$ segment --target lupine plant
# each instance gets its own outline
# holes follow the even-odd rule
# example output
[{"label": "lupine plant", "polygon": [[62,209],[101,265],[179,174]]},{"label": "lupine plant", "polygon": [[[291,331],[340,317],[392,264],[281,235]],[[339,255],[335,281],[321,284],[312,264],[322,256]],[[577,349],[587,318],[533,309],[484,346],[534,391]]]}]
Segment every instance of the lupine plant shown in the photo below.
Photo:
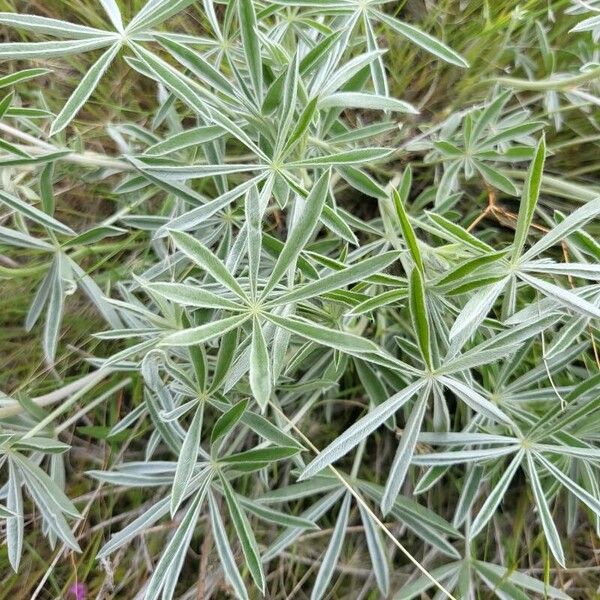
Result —
[{"label": "lupine plant", "polygon": [[[7,358],[0,404],[1,534],[0,573],[7,589],[27,589],[26,597],[205,598],[589,598],[595,592],[570,576],[597,548],[600,531],[600,261],[597,159],[568,178],[564,148],[598,142],[600,4],[596,2],[550,2],[547,13],[511,12],[501,23],[532,45],[502,47],[503,68],[479,78],[471,95],[433,110],[428,103],[442,77],[467,80],[479,59],[476,41],[446,42],[444,19],[462,19],[457,2],[424,12],[387,0],[86,0],[72,16],[58,6],[3,2],[0,54],[0,274],[4,309],[22,301],[10,292],[15,282],[28,282],[18,335],[34,337],[35,349],[17,355],[25,375]],[[431,91],[421,97],[411,84],[414,67],[400,55],[439,73]],[[54,94],[51,82],[78,67],[74,85]],[[132,104],[114,107],[110,92],[129,86]]]}]

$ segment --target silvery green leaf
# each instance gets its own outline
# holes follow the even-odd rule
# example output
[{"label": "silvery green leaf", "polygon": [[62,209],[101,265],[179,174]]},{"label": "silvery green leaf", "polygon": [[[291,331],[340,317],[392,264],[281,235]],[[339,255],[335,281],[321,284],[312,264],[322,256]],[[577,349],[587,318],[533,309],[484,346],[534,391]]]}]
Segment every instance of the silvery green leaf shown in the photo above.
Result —
[{"label": "silvery green leaf", "polygon": [[238,494],[237,498],[240,503],[245,509],[266,522],[273,523],[286,527],[298,527],[304,529],[314,530],[320,528],[311,520],[294,516],[265,506],[257,502],[251,500]]},{"label": "silvery green leaf", "polygon": [[222,127],[215,125],[205,125],[189,129],[173,135],[164,140],[158,142],[147,148],[144,154],[151,156],[159,156],[166,155],[186,149],[201,144],[215,140],[223,136],[224,132]]},{"label": "silvery green leaf", "polygon": [[[184,516],[173,535],[166,546],[147,586],[145,592],[145,597],[149,600],[156,600],[164,586],[168,584],[169,572],[173,564],[177,564],[179,552],[186,550],[196,527],[202,504],[210,483],[210,477],[206,477],[201,488],[196,493],[189,505]],[[177,572],[181,567],[179,563]],[[175,577],[180,573],[176,572]]]},{"label": "silvery green leaf", "polygon": [[270,366],[271,362],[262,327],[261,326],[259,320],[255,318],[253,320],[249,375],[252,394],[263,411],[265,410],[270,399],[271,391],[271,370]]},{"label": "silvery green leaf", "polygon": [[600,198],[595,198],[582,206],[573,212],[546,234],[521,257],[521,261],[528,261],[537,256],[581,227],[600,213]]},{"label": "silvery green leaf", "polygon": [[103,8],[116,30],[120,33],[124,32],[122,17],[118,6],[115,0],[99,0]]},{"label": "silvery green leaf", "polygon": [[[50,131],[50,136],[54,135],[61,131],[69,124],[92,94],[97,85],[115,57],[120,48],[120,44],[116,43],[109,48],[86,73],[75,90],[69,98],[67,102],[52,124]],[[110,0],[104,0],[106,3]]]},{"label": "silvery green leaf", "polygon": [[332,329],[298,317],[292,316],[281,317],[273,313],[265,314],[266,319],[287,330],[300,336],[335,349],[352,354],[378,353],[379,349],[377,345],[369,339],[350,333],[339,330]]},{"label": "silvery green leaf", "polygon": [[348,524],[348,516],[350,512],[351,495],[348,492],[344,497],[330,541],[322,561],[311,595],[311,600],[320,600],[326,591],[342,551],[342,547]]},{"label": "silvery green leaf", "polygon": [[446,588],[452,592],[458,578],[458,573],[463,565],[463,561],[455,561],[427,571],[428,575],[424,575],[418,578],[414,581],[403,586],[395,596],[395,600],[411,600],[419,597],[434,585],[432,579],[433,578],[437,581],[443,582]]},{"label": "silvery green leaf", "polygon": [[4,191],[0,191],[0,201],[7,205],[25,217],[52,230],[65,235],[75,235],[75,232],[70,228],[44,212],[32,206],[15,196]]},{"label": "silvery green leaf", "polygon": [[328,169],[313,186],[309,194],[301,214],[288,236],[285,246],[280,254],[262,293],[263,297],[277,285],[287,270],[296,260],[302,249],[312,236],[319,219],[329,191],[331,173]]},{"label": "silvery green leaf", "polygon": [[220,478],[227,506],[246,560],[248,568],[258,589],[264,594],[266,583],[262,566],[260,552],[253,532],[249,522],[243,510],[240,506],[230,485],[226,478],[220,474]]},{"label": "silvery green leaf", "polygon": [[457,224],[449,220],[442,216],[432,212],[427,212],[426,215],[450,240],[460,243],[464,243],[478,250],[485,252],[494,252],[494,248],[473,235]]},{"label": "silvery green leaf", "polygon": [[333,575],[334,570],[340,557],[347,526],[352,496],[347,492],[342,502],[335,526],[332,533],[330,541],[321,563],[311,594],[311,600],[320,600],[324,595]]},{"label": "silvery green leaf", "polygon": [[0,89],[21,83],[46,74],[51,72],[50,70],[43,68],[32,68],[28,69],[24,69],[8,75],[0,77]]},{"label": "silvery green leaf", "polygon": [[160,282],[141,282],[143,287],[152,293],[157,294],[171,301],[184,305],[205,308],[211,308],[234,311],[239,311],[244,309],[243,305],[234,302],[207,290],[197,285]]},{"label": "silvery green leaf", "polygon": [[204,324],[200,326],[183,330],[169,334],[163,338],[159,343],[160,346],[189,346],[196,345],[222,335],[235,328],[239,327],[250,318],[249,315],[244,314],[225,318]]},{"label": "silvery green leaf", "polygon": [[64,37],[83,40],[92,38],[96,38],[110,35],[110,32],[61,20],[29,14],[25,15],[4,12],[0,14],[0,23],[8,26],[57,37]]},{"label": "silvery green leaf", "polygon": [[254,4],[252,0],[238,0],[237,4],[242,44],[245,53],[247,65],[254,90],[255,97],[258,102],[262,101],[263,91],[262,59],[261,55],[255,10],[254,9]]},{"label": "silvery green leaf", "polygon": [[362,148],[354,150],[343,151],[335,153],[302,160],[288,164],[287,166],[295,168],[318,167],[325,168],[330,166],[347,165],[356,165],[378,161],[390,155],[393,151],[387,148],[373,147],[369,148]]},{"label": "silvery green leaf", "polygon": [[302,472],[299,479],[306,479],[314,475],[343,456],[374,431],[389,417],[394,414],[407,402],[425,385],[423,381],[418,381],[408,386],[391,397],[383,403],[372,409],[369,413],[347,429],[312,460]]},{"label": "silvery green leaf", "polygon": [[469,66],[463,57],[435,38],[415,27],[399,20],[382,12],[377,12],[377,19],[381,21],[398,33],[424,49],[445,61],[458,66],[465,68]]},{"label": "silvery green leaf", "polygon": [[237,199],[245,194],[249,188],[261,181],[266,176],[261,175],[252,178],[209,202],[201,205],[179,216],[172,219],[163,225],[157,230],[156,235],[158,237],[165,235],[170,231],[188,231],[200,226],[207,220],[218,212],[224,209],[230,205]]},{"label": "silvery green leaf", "polygon": [[171,91],[174,95],[189,106],[199,114],[206,114],[205,100],[206,94],[196,82],[174,68],[166,62],[137,44],[132,44],[133,49],[144,68]]},{"label": "silvery green leaf", "polygon": [[498,459],[518,451],[519,445],[513,445],[496,448],[489,448],[469,450],[461,450],[444,452],[413,455],[411,462],[416,465],[423,466],[443,466],[454,465],[473,462],[474,463],[482,464],[486,461]]},{"label": "silvery green leaf", "polygon": [[418,110],[408,103],[394,98],[372,94],[356,92],[339,92],[320,98],[319,108],[327,109],[330,108],[355,108],[390,111],[405,112],[414,114],[418,114]]},{"label": "silvery green leaf", "polygon": [[478,160],[474,160],[473,163],[484,179],[492,186],[510,195],[515,195],[519,192],[513,182],[499,171]]},{"label": "silvery green leaf", "polygon": [[4,43],[0,49],[0,59],[4,60],[8,59],[15,60],[37,59],[41,58],[44,59],[85,52],[111,45],[115,40],[115,36],[105,35],[103,38],[101,36],[79,40],[59,41],[37,42],[26,42]]},{"label": "silvery green leaf", "polygon": [[570,310],[587,317],[596,318],[600,318],[600,308],[599,308],[576,293],[543,280],[523,273],[518,273],[519,278],[544,295],[555,300]]},{"label": "silvery green leaf", "polygon": [[495,421],[514,427],[512,419],[493,403],[486,399],[469,386],[463,383],[457,379],[445,376],[440,376],[437,380],[450,390],[475,411]]},{"label": "silvery green leaf", "polygon": [[120,236],[128,232],[126,230],[118,227],[110,226],[100,226],[98,227],[94,227],[83,232],[77,235],[64,244],[62,248],[74,247],[72,246],[92,244],[111,237]]},{"label": "silvery green leaf", "polygon": [[256,299],[257,286],[260,267],[260,259],[262,251],[262,231],[261,226],[262,214],[259,196],[256,187],[252,187],[246,196],[245,201],[245,212],[247,233],[247,255],[251,297]]},{"label": "silvery green leaf", "polygon": [[130,33],[136,33],[144,29],[149,29],[160,24],[172,16],[183,10],[188,6],[192,4],[194,0],[147,0],[144,6],[131,21],[127,29]]},{"label": "silvery green leaf", "polygon": [[5,519],[13,517],[16,517],[16,514],[5,507],[4,505],[0,504],[0,518]]},{"label": "silvery green leaf", "polygon": [[170,511],[173,518],[184,498],[184,494],[193,474],[195,465],[196,467],[198,451],[200,444],[204,410],[203,404],[199,404],[196,410],[185,437],[180,452],[171,492]]},{"label": "silvery green leaf", "polygon": [[243,299],[247,301],[247,296],[239,284],[226,267],[214,253],[209,250],[197,240],[188,234],[177,231],[171,231],[170,234],[180,250],[200,267],[205,270],[217,281]]},{"label": "silvery green leaf", "polygon": [[325,87],[315,91],[322,95],[329,95],[341,88],[354,76],[362,69],[377,59],[384,51],[377,50],[359,55],[351,59],[332,75],[327,81]]},{"label": "silvery green leaf", "polygon": [[566,563],[560,537],[555,524],[550,510],[531,453],[526,453],[527,470],[538,514],[550,551],[558,563],[564,567]]},{"label": "silvery green leaf", "polygon": [[546,584],[546,582],[540,581],[520,571],[508,569],[488,562],[475,561],[475,565],[476,569],[487,574],[494,573],[500,581],[508,580],[517,586],[536,593],[561,600],[572,600],[572,597],[555,587]]},{"label": "silvery green leaf", "polygon": [[11,460],[9,460],[9,475],[7,495],[7,508],[17,516],[9,516],[6,521],[6,540],[10,565],[15,572],[18,572],[22,553],[24,534],[24,520],[22,490],[22,480],[19,471]]},{"label": "silvery green leaf", "polygon": [[387,596],[389,592],[389,571],[388,558],[386,554],[386,549],[377,526],[370,515],[366,511],[361,503],[357,503],[361,516],[361,520],[364,527],[365,535],[373,569],[379,589],[384,596]]},{"label": "silvery green leaf", "polygon": [[13,447],[19,450],[24,450],[39,451],[43,453],[53,454],[56,453],[60,454],[65,452],[70,449],[69,445],[52,438],[37,436],[30,436],[15,440],[11,443]]},{"label": "silvery green leaf", "polygon": [[60,275],[60,266],[53,273],[53,278],[49,285],[48,304],[46,312],[46,317],[43,336],[43,345],[46,360],[51,364],[53,364],[58,344],[59,330],[61,325],[64,308],[64,297],[65,293],[63,281]]},{"label": "silvery green leaf", "polygon": [[110,539],[99,551],[97,555],[99,559],[107,556],[141,533],[161,518],[169,513],[169,508],[170,498],[164,498],[145,511],[128,525],[118,532],[113,534]]},{"label": "silvery green leaf", "polygon": [[390,512],[397,497],[400,492],[406,476],[417,441],[427,407],[430,391],[429,385],[419,392],[418,398],[411,411],[403,431],[402,437],[398,445],[392,466],[388,475],[381,503],[382,514],[386,515]]},{"label": "silvery green leaf", "polygon": [[470,297],[453,324],[449,334],[451,342],[456,340],[455,347],[461,347],[468,340],[487,316],[490,310],[507,284],[510,279],[507,278],[482,288]]},{"label": "silvery green leaf", "polygon": [[421,356],[428,369],[432,369],[431,340],[430,326],[426,302],[425,290],[422,273],[418,268],[414,268],[411,272],[409,284],[409,304],[413,329],[416,336]]},{"label": "silvery green leaf", "polygon": [[52,285],[55,275],[55,271],[57,267],[56,262],[53,260],[45,275],[38,287],[30,305],[25,322],[25,330],[30,331],[34,326],[38,320],[43,310],[51,291]]},{"label": "silvery green leaf", "polygon": [[545,137],[543,135],[537,146],[533,160],[528,171],[526,180],[523,188],[513,247],[513,261],[518,260],[521,254],[526,241],[529,229],[533,219],[541,187],[546,151]]},{"label": "silvery green leaf", "polygon": [[324,276],[314,281],[298,287],[278,297],[274,302],[278,305],[298,302],[302,300],[314,297],[359,281],[381,271],[387,267],[397,259],[398,253],[393,251],[385,253],[381,255],[366,259],[357,264],[351,265],[346,268]]},{"label": "silvery green leaf", "polygon": [[500,478],[494,487],[487,495],[484,503],[476,516],[471,523],[470,531],[470,535],[474,537],[479,533],[492,517],[499,505],[506,496],[506,492],[515,474],[523,459],[524,453],[521,449],[514,457],[509,465],[503,472]]},{"label": "silvery green leaf", "polygon": [[535,452],[535,457],[547,470],[554,477],[567,489],[572,493],[591,510],[597,515],[600,515],[600,500],[592,495],[587,491],[566,475],[551,462],[538,452]]},{"label": "silvery green leaf", "polygon": [[520,270],[528,272],[575,277],[596,281],[600,280],[600,267],[594,264],[569,262],[565,264],[542,261],[531,261],[529,262],[524,262],[520,264]]},{"label": "silvery green leaf", "polygon": [[225,528],[219,510],[218,506],[212,492],[209,492],[208,497],[210,513],[211,526],[217,550],[224,573],[226,578],[233,588],[238,598],[246,600],[248,596],[243,580],[236,565],[234,556],[225,533]]},{"label": "silvery green leaf", "polygon": [[[143,170],[158,178],[166,178],[173,181],[183,181],[191,179],[200,179],[222,175],[259,171],[265,170],[265,166],[256,164],[201,164],[180,166],[156,165],[142,162],[142,157],[138,157],[138,162],[143,164]],[[132,157],[126,157],[132,162],[136,159]]]}]

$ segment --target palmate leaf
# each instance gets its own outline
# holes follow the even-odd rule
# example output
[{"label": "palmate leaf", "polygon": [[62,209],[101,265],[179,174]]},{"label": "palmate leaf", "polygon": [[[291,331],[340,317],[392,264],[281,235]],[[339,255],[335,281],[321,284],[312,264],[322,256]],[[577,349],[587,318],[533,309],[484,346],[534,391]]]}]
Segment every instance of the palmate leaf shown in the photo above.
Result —
[{"label": "palmate leaf", "polygon": [[[74,23],[53,19],[53,6],[44,7],[44,16],[0,13],[0,24],[18,30],[0,49],[6,68],[0,80],[1,246],[0,274],[5,312],[9,397],[0,391],[0,468],[5,489],[0,509],[9,565],[18,572],[6,589],[29,589],[22,578],[42,531],[61,562],[64,549],[77,551],[78,487],[70,458],[86,462],[111,444],[112,468],[86,472],[109,496],[117,485],[128,501],[94,507],[101,525],[127,519],[98,552],[102,559],[121,548],[117,562],[146,586],[138,594],[164,600],[183,595],[394,595],[409,599],[429,592],[437,597],[566,598],[551,563],[583,558],[587,546],[578,545],[580,514],[600,526],[597,372],[599,306],[598,194],[586,156],[594,146],[597,66],[582,63],[594,56],[594,35],[573,33],[577,52],[563,52],[561,29],[540,10],[533,40],[540,45],[540,66],[521,42],[532,21],[527,15],[514,21],[506,38],[515,52],[502,55],[507,69],[556,74],[538,81],[504,82],[508,87],[536,90],[527,97],[484,87],[497,79],[487,66],[477,68],[479,102],[468,90],[473,81],[456,49],[468,48],[469,57],[498,49],[479,26],[477,9],[456,28],[453,13],[402,8],[384,0],[232,0],[147,0],[134,15],[118,0],[99,0],[91,10],[72,9]],[[59,149],[48,143],[93,113],[81,109],[113,77],[122,47],[125,85],[111,105],[95,107],[94,119]],[[65,104],[39,62],[63,56],[83,75]],[[540,536],[508,542],[522,470],[532,508],[516,519]],[[513,556],[539,556],[534,546],[545,539],[550,551],[539,581],[521,571]],[[391,544],[422,574],[400,588],[390,572]],[[13,321],[28,290],[27,339],[14,344]],[[24,352],[30,339],[40,339],[48,378],[39,378],[35,353]],[[130,561],[139,535],[150,536],[148,561]],[[273,577],[292,560],[297,578]],[[100,329],[99,318],[111,327],[87,340],[87,325]],[[88,363],[100,370],[69,382]],[[497,15],[490,14],[485,26],[498,29]],[[576,570],[578,593],[588,581]],[[357,560],[373,570],[351,570]],[[453,525],[438,515],[454,513]]]}]

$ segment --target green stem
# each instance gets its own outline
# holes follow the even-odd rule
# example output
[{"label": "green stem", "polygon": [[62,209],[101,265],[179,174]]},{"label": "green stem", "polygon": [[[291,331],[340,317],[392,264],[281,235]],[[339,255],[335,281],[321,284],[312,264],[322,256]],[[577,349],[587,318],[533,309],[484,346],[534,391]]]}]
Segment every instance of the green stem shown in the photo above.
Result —
[{"label": "green stem", "polygon": [[535,81],[513,78],[500,78],[489,80],[520,90],[540,91],[551,90],[565,90],[588,82],[600,77],[600,66],[588,71],[561,79],[552,77]]}]

